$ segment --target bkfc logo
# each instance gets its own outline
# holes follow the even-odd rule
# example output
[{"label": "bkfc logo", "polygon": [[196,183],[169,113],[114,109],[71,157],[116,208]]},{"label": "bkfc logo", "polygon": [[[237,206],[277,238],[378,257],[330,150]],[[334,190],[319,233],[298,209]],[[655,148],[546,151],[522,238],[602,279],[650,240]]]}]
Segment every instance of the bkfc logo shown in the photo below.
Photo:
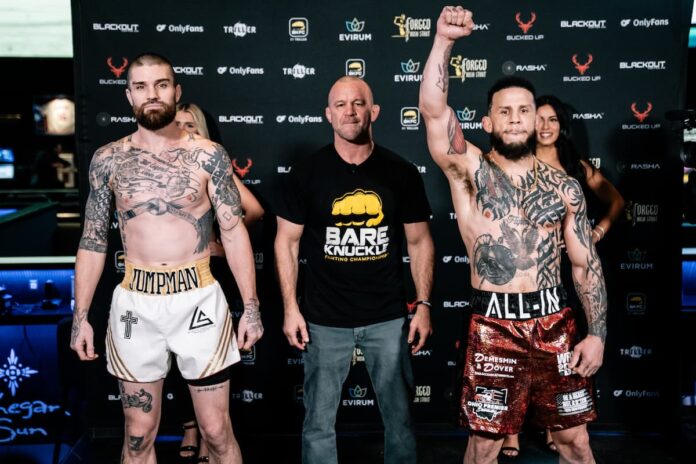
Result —
[{"label": "bkfc logo", "polygon": [[485,78],[487,71],[487,59],[473,59],[465,58],[460,55],[450,57],[450,65],[454,70],[454,74],[450,76],[450,79],[459,79],[462,83],[468,78]]},{"label": "bkfc logo", "polygon": [[431,22],[431,18],[414,18],[408,17],[404,14],[394,17],[393,23],[398,29],[398,34],[391,37],[396,38],[403,38],[407,43],[410,38],[425,38],[430,37]]},{"label": "bkfc logo", "polygon": [[290,18],[289,23],[289,32],[290,40],[295,41],[306,41],[308,36],[308,19],[300,17],[295,18]]},{"label": "bkfc logo", "polygon": [[402,129],[409,130],[417,130],[420,123],[420,113],[418,108],[414,107],[403,107],[401,110],[401,121]]},{"label": "bkfc logo", "polygon": [[345,69],[345,75],[348,76],[356,77],[360,78],[364,78],[365,74],[365,61],[362,59],[358,59],[354,58],[346,60]]}]

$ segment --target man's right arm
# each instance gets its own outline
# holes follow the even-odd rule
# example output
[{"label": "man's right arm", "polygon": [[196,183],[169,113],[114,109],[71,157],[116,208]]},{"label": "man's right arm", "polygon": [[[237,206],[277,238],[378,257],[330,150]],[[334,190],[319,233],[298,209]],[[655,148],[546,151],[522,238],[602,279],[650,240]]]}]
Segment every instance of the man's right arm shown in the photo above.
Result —
[{"label": "man's right arm", "polygon": [[283,330],[291,346],[304,350],[309,339],[305,321],[299,310],[296,291],[298,271],[299,246],[304,227],[277,216],[277,232],[274,246],[277,272],[284,305],[284,323]]},{"label": "man's right arm", "polygon": [[419,95],[419,108],[426,124],[427,138],[430,153],[437,164],[447,173],[457,158],[449,155],[463,154],[473,151],[480,154],[479,149],[466,141],[454,111],[447,104],[449,81],[448,69],[452,47],[457,39],[471,34],[474,25],[471,12],[459,7],[444,7],[437,21],[437,30],[432,49],[425,67]]},{"label": "man's right arm", "polygon": [[87,315],[104,266],[105,261],[110,223],[110,210],[113,194],[110,184],[111,167],[113,159],[112,151],[106,147],[97,151],[93,157],[89,171],[90,191],[86,204],[84,216],[84,227],[76,258],[75,273],[75,300],[70,347],[76,351],[81,360],[94,360],[98,356],[94,353],[93,336],[93,330],[87,319]]}]

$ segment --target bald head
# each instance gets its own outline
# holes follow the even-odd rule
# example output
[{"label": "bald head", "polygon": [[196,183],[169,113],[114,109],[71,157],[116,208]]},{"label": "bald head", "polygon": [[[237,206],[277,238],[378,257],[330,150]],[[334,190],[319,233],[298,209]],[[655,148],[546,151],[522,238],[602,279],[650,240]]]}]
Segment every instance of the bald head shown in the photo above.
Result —
[{"label": "bald head", "polygon": [[328,101],[329,106],[331,106],[333,100],[335,100],[337,94],[342,90],[346,88],[352,88],[359,91],[363,94],[366,101],[371,107],[374,103],[373,94],[368,84],[362,79],[352,76],[343,76],[336,81],[332,86],[329,92]]},{"label": "bald head", "polygon": [[132,70],[137,67],[157,65],[162,65],[169,68],[169,72],[172,80],[172,84],[175,85],[175,74],[171,62],[165,57],[155,53],[147,52],[136,57],[129,65],[127,73],[127,85],[130,86],[131,80]]}]

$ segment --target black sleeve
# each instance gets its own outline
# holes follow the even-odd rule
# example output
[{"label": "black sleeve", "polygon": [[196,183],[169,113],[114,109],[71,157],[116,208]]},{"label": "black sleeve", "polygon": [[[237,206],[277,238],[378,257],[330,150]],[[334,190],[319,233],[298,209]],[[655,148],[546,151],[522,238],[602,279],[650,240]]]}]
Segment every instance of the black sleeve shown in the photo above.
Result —
[{"label": "black sleeve", "polygon": [[416,167],[410,164],[404,164],[402,189],[399,204],[399,215],[401,223],[411,223],[428,221],[431,214],[431,209],[426,195],[425,188],[422,178]]},{"label": "black sleeve", "polygon": [[296,224],[303,225],[305,224],[308,201],[307,193],[306,189],[308,177],[306,170],[302,163],[297,163],[291,170],[282,185],[276,203],[277,206],[276,215]]}]

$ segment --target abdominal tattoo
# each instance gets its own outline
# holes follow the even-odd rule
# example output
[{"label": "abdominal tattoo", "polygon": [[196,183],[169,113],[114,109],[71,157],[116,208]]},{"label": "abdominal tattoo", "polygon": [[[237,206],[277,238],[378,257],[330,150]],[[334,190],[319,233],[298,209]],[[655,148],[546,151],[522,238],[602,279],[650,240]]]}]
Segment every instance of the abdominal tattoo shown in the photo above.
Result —
[{"label": "abdominal tattoo", "polygon": [[[171,215],[187,223],[196,231],[198,241],[192,253],[199,253],[205,250],[212,230],[214,212],[210,210],[197,218],[185,209],[207,193],[217,214],[221,228],[229,231],[241,221],[242,212],[240,195],[231,178],[232,169],[229,157],[222,146],[216,144],[209,150],[199,147],[188,149],[177,147],[156,154],[134,146],[125,151],[120,140],[97,151],[91,163],[89,174],[91,187],[85,211],[85,226],[79,248],[105,253],[110,222],[109,210],[115,193],[119,199],[129,204],[129,209],[117,212],[124,245],[126,241],[125,226],[127,222],[143,214],[158,216]],[[207,192],[207,186],[202,182],[201,169],[211,176],[212,191]]]}]

